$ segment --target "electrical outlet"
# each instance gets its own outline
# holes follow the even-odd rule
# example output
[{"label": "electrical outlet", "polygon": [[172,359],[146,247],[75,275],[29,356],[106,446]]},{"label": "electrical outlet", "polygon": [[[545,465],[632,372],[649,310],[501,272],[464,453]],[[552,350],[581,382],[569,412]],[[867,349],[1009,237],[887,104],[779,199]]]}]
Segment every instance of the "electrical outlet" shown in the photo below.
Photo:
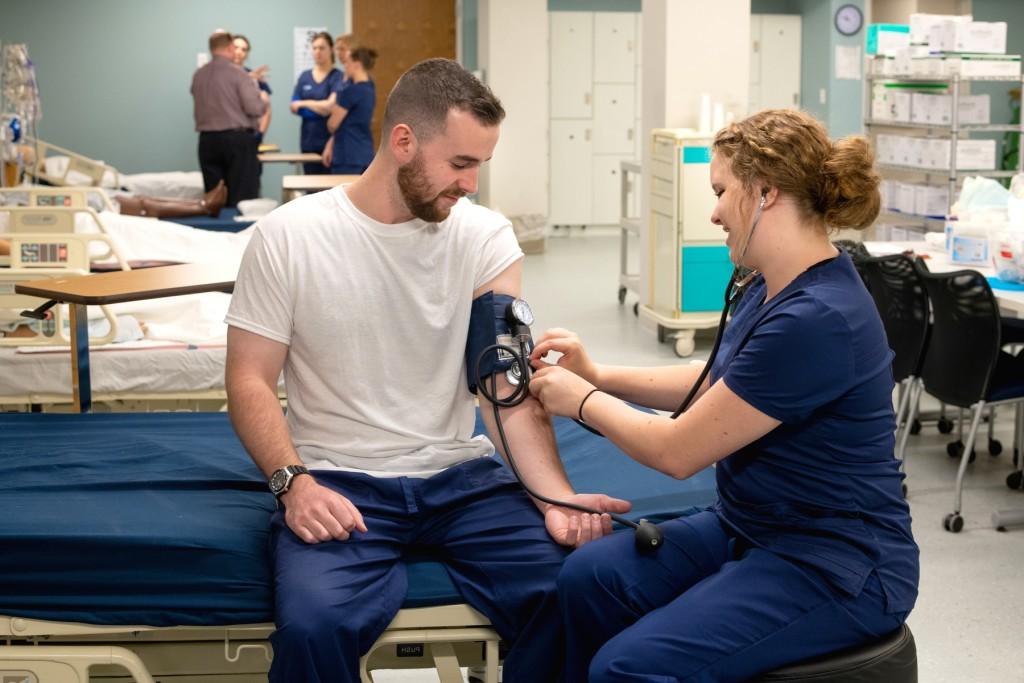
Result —
[{"label": "electrical outlet", "polygon": [[196,67],[201,68],[209,62],[209,54],[205,52],[198,52],[196,59]]},{"label": "electrical outlet", "polygon": [[827,103],[827,91],[824,87],[819,90],[819,103],[823,105]]}]

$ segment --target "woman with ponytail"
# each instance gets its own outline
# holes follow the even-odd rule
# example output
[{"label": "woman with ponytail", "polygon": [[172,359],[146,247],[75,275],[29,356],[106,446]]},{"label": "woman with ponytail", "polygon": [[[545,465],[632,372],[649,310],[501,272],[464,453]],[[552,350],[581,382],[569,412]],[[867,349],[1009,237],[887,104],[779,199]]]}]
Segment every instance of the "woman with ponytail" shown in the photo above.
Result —
[{"label": "woman with ponytail", "polygon": [[[824,127],[805,112],[771,109],[725,127],[714,138],[710,188],[718,199],[710,220],[723,229],[732,262],[754,272],[725,332],[719,352],[688,411],[675,420],[634,409],[629,403],[671,411],[702,375],[699,363],[661,368],[624,368],[593,363],[571,331],[551,330],[540,339],[531,357],[537,370],[529,387],[551,414],[583,418],[640,463],[683,479],[715,463],[719,501],[709,510],[660,524],[665,543],[656,554],[637,555],[631,535],[614,535],[587,544],[569,556],[559,580],[563,614],[567,624],[567,681],[743,681],[790,663],[877,639],[900,627],[916,601],[920,564],[894,451],[892,357],[879,316],[848,255],[832,246],[830,229],[870,227],[879,212],[878,180],[868,142],[858,136],[831,142]],[[551,350],[562,354],[556,365],[542,360]]]}]

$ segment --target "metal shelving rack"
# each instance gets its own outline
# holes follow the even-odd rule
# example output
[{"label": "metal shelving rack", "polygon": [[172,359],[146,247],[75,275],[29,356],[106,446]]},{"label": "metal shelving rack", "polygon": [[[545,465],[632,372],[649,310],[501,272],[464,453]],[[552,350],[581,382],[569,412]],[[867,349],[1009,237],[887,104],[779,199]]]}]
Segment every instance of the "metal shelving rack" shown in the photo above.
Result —
[{"label": "metal shelving rack", "polygon": [[[996,82],[1015,83],[1019,86],[1024,86],[1024,76],[1015,78],[999,77],[962,77],[956,74],[948,77],[887,76],[868,74],[865,79],[868,91],[865,100],[864,124],[866,129],[887,128],[928,131],[928,138],[941,136],[950,140],[950,161],[947,169],[928,169],[919,167],[877,163],[877,169],[924,175],[926,184],[935,184],[931,177],[940,175],[948,185],[947,216],[954,201],[959,180],[967,176],[979,176],[993,178],[1008,178],[1024,171],[1024,154],[1019,155],[1018,169],[1013,171],[997,170],[956,170],[957,140],[977,132],[1009,132],[1024,136],[1024,115],[1019,124],[959,124],[959,111],[961,84],[967,82]],[[928,85],[947,83],[952,107],[950,124],[915,123],[872,120],[871,111],[873,93],[872,85],[878,82],[897,83],[911,86],[915,84]],[[919,221],[927,231],[929,224],[944,223],[945,219],[882,209],[886,214]]]}]

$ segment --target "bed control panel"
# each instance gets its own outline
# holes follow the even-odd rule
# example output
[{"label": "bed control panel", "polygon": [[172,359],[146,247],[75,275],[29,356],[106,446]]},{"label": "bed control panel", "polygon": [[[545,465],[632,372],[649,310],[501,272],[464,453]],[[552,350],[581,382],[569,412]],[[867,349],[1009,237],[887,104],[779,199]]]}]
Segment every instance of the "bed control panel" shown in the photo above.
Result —
[{"label": "bed control panel", "polygon": [[[35,196],[35,206],[44,207],[72,207],[72,195],[62,194],[41,194]],[[1,680],[0,683],[7,683]]]},{"label": "bed control panel", "polygon": [[[21,242],[20,247],[20,262],[26,266],[39,267],[60,266],[68,263],[68,242]],[[0,683],[6,683],[1,678]]]}]

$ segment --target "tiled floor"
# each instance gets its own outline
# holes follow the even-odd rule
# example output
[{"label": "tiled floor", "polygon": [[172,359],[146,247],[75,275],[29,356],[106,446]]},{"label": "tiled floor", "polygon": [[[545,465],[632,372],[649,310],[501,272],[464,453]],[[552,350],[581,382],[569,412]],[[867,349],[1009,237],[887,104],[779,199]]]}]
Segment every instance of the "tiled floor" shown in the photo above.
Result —
[{"label": "tiled floor", "polygon": [[[925,425],[922,434],[911,438],[908,452],[908,486],[916,539],[921,547],[922,571],[920,599],[909,621],[917,642],[921,683],[999,683],[1024,681],[1024,525],[1000,534],[991,527],[990,514],[997,509],[1024,508],[1024,493],[1007,490],[1003,480],[1010,471],[1009,454],[990,458],[983,449],[968,470],[963,505],[964,531],[955,535],[942,529],[942,516],[951,511],[957,462],[945,456],[945,444],[951,437],[939,434],[933,425]],[[531,302],[537,316],[534,334],[553,326],[567,327],[579,333],[596,359],[619,364],[648,365],[679,362],[669,343],[658,344],[654,332],[642,328],[631,309],[636,297],[630,293],[624,307],[617,302],[619,255],[619,231],[592,228],[567,234],[565,228],[548,239],[546,253],[526,257],[523,295]],[[426,671],[378,672],[378,683],[436,681],[436,674]],[[997,420],[997,435],[1009,451],[1012,428],[1012,410],[1006,409]],[[699,336],[693,360],[706,358],[711,346],[710,336]]]}]

